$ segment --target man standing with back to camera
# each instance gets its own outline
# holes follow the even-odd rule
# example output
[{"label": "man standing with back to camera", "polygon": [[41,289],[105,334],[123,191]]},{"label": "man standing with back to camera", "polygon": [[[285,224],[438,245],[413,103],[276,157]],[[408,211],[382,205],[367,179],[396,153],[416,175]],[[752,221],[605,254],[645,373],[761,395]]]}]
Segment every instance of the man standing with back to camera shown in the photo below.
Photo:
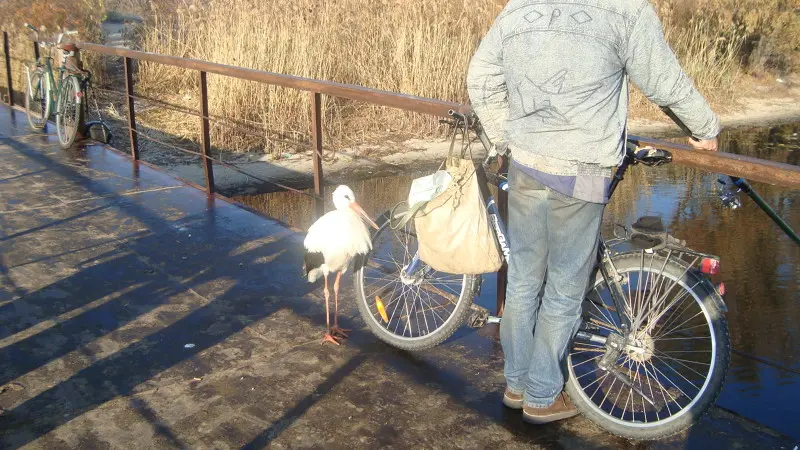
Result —
[{"label": "man standing with back to camera", "polygon": [[509,262],[507,297],[500,333],[505,359],[506,388],[503,403],[510,408],[522,409],[525,421],[542,424],[574,416],[577,411],[565,394],[562,367],[569,342],[580,320],[581,306],[596,257],[599,232],[613,170],[623,159],[628,105],[628,78],[654,103],[669,108],[691,130],[695,139],[689,142],[697,149],[715,151],[721,123],[684,72],[666,41],[656,12],[648,0],[511,0],[499,15],[470,62],[467,85],[472,105],[490,139],[496,144],[507,144],[513,155],[509,173],[509,235],[511,251]]}]

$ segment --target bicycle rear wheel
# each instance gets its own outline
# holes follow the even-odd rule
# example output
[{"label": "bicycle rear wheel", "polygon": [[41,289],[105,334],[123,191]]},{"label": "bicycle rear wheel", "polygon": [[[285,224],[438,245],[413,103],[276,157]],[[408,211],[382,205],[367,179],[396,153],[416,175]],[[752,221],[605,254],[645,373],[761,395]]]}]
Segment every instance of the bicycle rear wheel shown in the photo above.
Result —
[{"label": "bicycle rear wheel", "polygon": [[46,73],[41,68],[37,68],[30,73],[30,83],[26,84],[25,105],[27,119],[31,127],[35,129],[41,129],[45,127],[48,118],[50,114],[50,107],[51,103],[49,82]]},{"label": "bicycle rear wheel", "polygon": [[[612,349],[605,345],[582,342],[574,343],[567,360],[569,375],[566,390],[580,411],[592,421],[618,435],[633,439],[659,439],[684,430],[696,422],[716,400],[724,382],[730,356],[727,322],[719,307],[722,301],[715,289],[698,273],[679,260],[642,252],[615,256],[612,260],[621,278],[620,285],[625,296],[624,311],[618,311],[614,305],[608,286],[600,273],[584,304],[584,328],[599,336],[625,338],[625,349],[612,355],[611,364],[630,381],[628,385],[600,367],[601,358]],[[632,332],[626,333],[622,330],[622,314],[630,319]]]},{"label": "bicycle rear wheel", "polygon": [[82,99],[83,97],[80,82],[76,76],[68,76],[62,80],[60,93],[56,110],[56,125],[58,137],[62,148],[69,148],[74,143],[78,130],[82,122]]},{"label": "bicycle rear wheel", "polygon": [[[403,269],[408,267],[417,251],[417,241],[413,219],[405,227],[395,230],[390,226],[387,213],[377,222],[382,225],[373,238],[373,251],[359,265],[354,277],[354,281],[360,314],[372,332],[380,339],[397,348],[415,351],[434,347],[448,338],[464,323],[480,281],[478,276],[448,274],[435,271],[423,263],[422,268],[411,275],[406,275]],[[395,223],[401,218],[401,214],[391,219]]]}]

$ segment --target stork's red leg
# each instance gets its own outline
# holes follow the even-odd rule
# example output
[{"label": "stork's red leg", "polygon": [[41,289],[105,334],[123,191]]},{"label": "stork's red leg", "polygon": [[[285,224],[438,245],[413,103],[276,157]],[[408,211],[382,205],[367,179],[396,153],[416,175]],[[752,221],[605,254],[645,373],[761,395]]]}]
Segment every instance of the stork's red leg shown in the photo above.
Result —
[{"label": "stork's red leg", "polygon": [[326,273],[324,276],[325,283],[324,288],[324,293],[326,304],[326,333],[323,337],[321,343],[330,342],[334,344],[339,345],[339,343],[334,336],[331,329],[330,324],[329,300],[330,294],[328,287],[328,277]]},{"label": "stork's red leg", "polygon": [[339,284],[341,276],[341,272],[338,272],[334,284],[335,310],[334,321],[334,325],[331,329],[332,334],[337,337],[348,337],[347,333],[352,330],[347,329],[343,329],[338,326],[338,298]]}]

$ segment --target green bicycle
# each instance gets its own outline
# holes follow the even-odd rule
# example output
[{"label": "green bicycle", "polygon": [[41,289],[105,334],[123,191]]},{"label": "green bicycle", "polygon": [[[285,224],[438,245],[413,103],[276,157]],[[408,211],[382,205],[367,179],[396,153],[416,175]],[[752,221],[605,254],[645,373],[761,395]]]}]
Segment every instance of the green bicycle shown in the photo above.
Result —
[{"label": "green bicycle", "polygon": [[[77,67],[69,67],[68,63],[75,54],[77,47],[70,43],[62,44],[63,36],[76,35],[78,31],[66,31],[58,34],[56,42],[39,42],[40,47],[49,51],[55,47],[62,51],[61,64],[57,67],[58,77],[53,76],[52,56],[42,56],[32,65],[26,65],[26,86],[25,107],[29,124],[33,129],[44,129],[52,110],[55,98],[55,114],[58,139],[63,148],[68,148],[74,143],[84,112],[82,102],[91,74]],[[35,34],[35,41],[39,41],[39,30],[26,22],[25,26]]]}]

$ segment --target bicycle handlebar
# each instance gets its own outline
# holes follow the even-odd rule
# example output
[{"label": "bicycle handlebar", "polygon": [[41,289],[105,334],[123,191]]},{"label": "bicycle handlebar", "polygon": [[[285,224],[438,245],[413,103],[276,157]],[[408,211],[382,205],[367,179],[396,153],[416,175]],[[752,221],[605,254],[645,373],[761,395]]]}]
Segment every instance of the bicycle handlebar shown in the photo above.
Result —
[{"label": "bicycle handlebar", "polygon": [[35,27],[28,23],[24,23],[24,27],[25,27],[29,29],[35,33],[35,40],[38,41],[39,39],[39,30]]},{"label": "bicycle handlebar", "polygon": [[39,37],[40,32],[37,28],[28,23],[24,23],[24,27],[32,31],[35,35],[34,41],[37,41],[41,47],[46,48],[55,46],[61,44],[65,36],[79,35],[79,31],[75,30],[66,30],[56,35],[56,43],[48,42],[39,42],[40,35]]}]

